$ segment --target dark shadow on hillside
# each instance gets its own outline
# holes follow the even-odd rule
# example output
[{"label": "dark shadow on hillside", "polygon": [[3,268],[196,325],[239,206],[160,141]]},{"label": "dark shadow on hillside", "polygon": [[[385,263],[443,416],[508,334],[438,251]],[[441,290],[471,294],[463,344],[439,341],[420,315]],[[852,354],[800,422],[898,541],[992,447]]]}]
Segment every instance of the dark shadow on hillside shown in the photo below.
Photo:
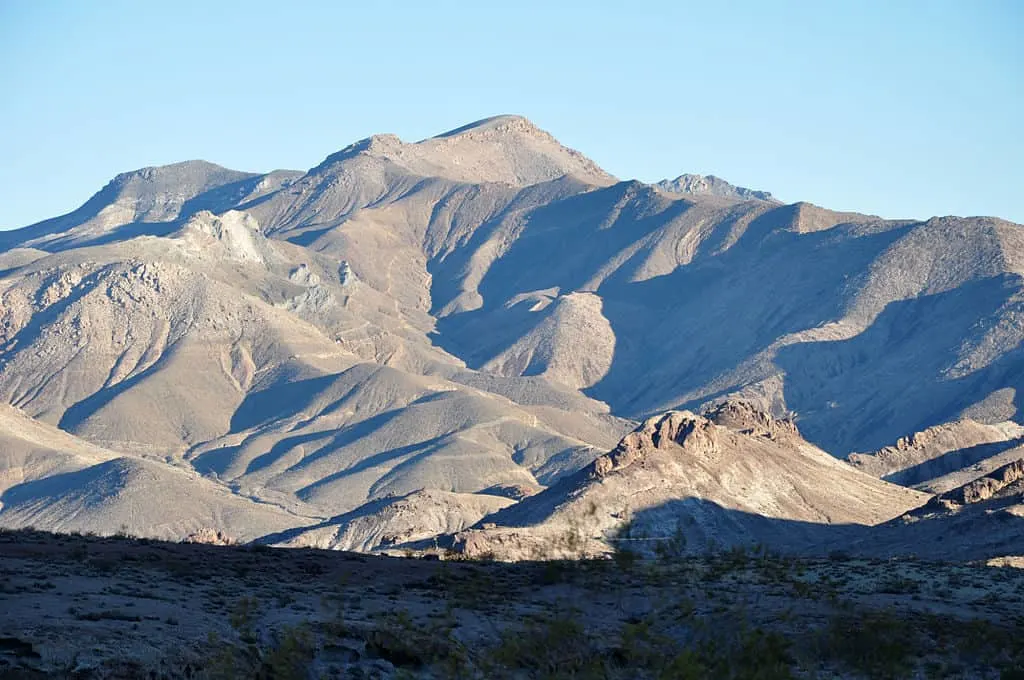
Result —
[{"label": "dark shadow on hillside", "polygon": [[[367,439],[407,413],[405,409],[446,398],[446,393],[436,393],[423,396],[400,408],[394,408],[341,428],[296,434],[279,439],[268,451],[255,457],[247,463],[243,474],[255,473],[273,466],[297,447],[316,442],[316,448],[303,454],[302,458],[288,469],[301,469],[314,464],[326,456]],[[293,382],[281,381],[266,389],[248,395],[233,417],[230,432],[240,432],[270,422],[292,417],[304,411],[326,414],[339,407],[347,396],[347,392],[321,409],[309,408],[313,401],[323,396],[324,391],[340,378],[342,374],[331,375]],[[303,499],[316,489],[344,477],[357,474],[368,469],[400,460],[406,463],[428,453],[449,435],[440,434],[424,440],[369,453],[364,451],[348,466],[334,472],[297,492]],[[242,449],[242,444],[205,451],[190,461],[193,467],[202,474],[224,475]]]},{"label": "dark shadow on hillside", "polygon": [[839,553],[854,557],[881,558],[913,557],[930,560],[982,560],[1009,555],[1024,555],[1024,518],[1005,511],[1010,506],[1021,502],[1020,496],[1010,499],[994,499],[968,507],[959,513],[925,518],[907,524],[899,517],[880,525],[826,524],[771,518],[738,510],[727,509],[713,502],[695,498],[674,500],[657,507],[637,512],[632,522],[633,530],[624,534],[625,538],[642,538],[637,541],[621,541],[619,545],[642,548],[642,552],[655,553],[658,542],[683,547],[686,554],[716,552],[738,547],[750,548],[760,546],[779,553],[821,557]]},{"label": "dark shadow on hillside", "polygon": [[184,222],[179,220],[164,222],[134,222],[116,227],[102,234],[92,237],[83,237],[82,235],[74,234],[50,242],[45,245],[45,249],[50,252],[54,252],[67,248],[98,246],[144,236],[166,237],[179,229]]},{"label": "dark shadow on hillside", "polygon": [[230,421],[230,432],[239,432],[255,427],[268,421],[289,418],[307,409],[312,402],[320,396],[322,392],[339,378],[339,374],[330,374],[303,380],[289,380],[288,376],[284,376],[265,389],[248,393],[236,409]]},{"label": "dark shadow on hillside", "polygon": [[17,507],[21,505],[38,505],[43,498],[50,502],[55,502],[73,492],[77,494],[94,494],[97,501],[101,500],[105,492],[115,493],[120,490],[117,482],[131,464],[125,458],[116,458],[78,470],[56,474],[12,486],[0,495],[0,507],[7,508]]},{"label": "dark shadow on hillside", "polygon": [[585,284],[610,262],[629,248],[679,218],[693,206],[692,201],[666,199],[650,187],[634,181],[620,183],[607,188],[577,195],[539,207],[529,213],[525,228],[506,253],[490,267],[478,290],[491,305],[502,303],[511,294],[558,286],[564,293],[585,289]]},{"label": "dark shadow on hillside", "polygon": [[[585,187],[569,177],[563,178],[519,189],[488,186],[486,190],[459,188],[434,205],[428,230],[428,236],[444,223],[442,214],[452,210],[450,230],[457,232],[467,228],[465,239],[454,250],[438,252],[427,261],[427,269],[431,276],[431,314],[436,314],[460,295],[464,282],[474,269],[474,260],[484,245],[498,237],[499,230],[512,228],[521,223],[528,228],[535,218],[533,208],[539,204],[544,207],[557,206],[566,201],[572,201]],[[492,203],[489,215],[473,228],[477,217],[472,209],[473,201],[482,199]],[[462,209],[468,209],[469,215],[465,219],[461,215]],[[605,190],[600,190],[585,195],[602,195]],[[490,304],[504,302],[491,300]]]},{"label": "dark shadow on hillside", "polygon": [[310,247],[321,237],[337,228],[334,226],[329,226],[317,229],[313,228],[307,229],[297,234],[289,234],[285,241],[304,247]]},{"label": "dark shadow on hillside", "polygon": [[[330,453],[369,436],[392,420],[401,415],[402,409],[396,409],[379,414],[350,426],[337,430],[316,431],[304,434],[284,437],[276,442],[269,451],[256,457],[247,464],[244,474],[254,473],[269,467],[285,456],[294,448],[312,442],[324,442],[314,450],[304,455],[299,467],[308,465]],[[224,474],[241,447],[233,446],[206,451],[192,460],[192,465],[203,474],[214,472],[220,475]],[[374,457],[378,464],[401,454],[389,452],[383,452]],[[344,470],[334,474],[333,478],[353,473],[355,468]],[[295,393],[308,397],[306,393],[296,388]],[[355,466],[362,470],[364,460]],[[297,385],[301,386],[310,381],[302,381]],[[293,386],[286,384],[281,387],[289,388]],[[337,376],[327,376],[333,379]]]},{"label": "dark shadow on hillside", "polygon": [[[615,354],[608,374],[586,394],[609,403],[619,414],[643,415],[680,400],[773,343],[781,336],[840,318],[848,301],[842,294],[844,287],[908,229],[906,225],[863,234],[856,225],[839,225],[827,231],[800,234],[789,230],[797,214],[794,206],[778,206],[753,219],[740,234],[730,236],[738,217],[725,221],[709,239],[719,246],[734,237],[736,242],[720,253],[701,246],[692,262],[664,275],[641,281],[629,280],[662,229],[669,228],[694,205],[686,200],[671,201],[649,196],[630,182],[558,201],[530,213],[525,228],[508,252],[491,266],[479,287],[486,306],[440,320],[436,341],[477,368],[543,320],[545,312],[529,312],[530,303],[501,307],[511,295],[558,286],[562,294],[579,289],[613,258],[642,243],[597,289],[604,301],[603,312],[616,336]],[[452,337],[472,338],[474,343],[454,341]],[[661,365],[672,367],[665,371],[649,370]]]},{"label": "dark shadow on hillside", "polygon": [[[693,408],[709,398],[708,394],[691,401],[686,398],[773,344],[780,337],[840,319],[848,302],[845,287],[908,229],[904,227],[857,236],[856,226],[840,225],[828,231],[800,234],[787,230],[793,215],[789,205],[758,216],[730,249],[679,268],[668,275],[633,283],[612,277],[599,290],[605,301],[603,314],[610,322],[617,338],[614,360],[607,375],[586,393],[611,404],[618,412],[641,415],[662,409],[673,401],[684,408]],[[768,369],[751,366],[749,380],[760,379]],[[650,370],[652,366],[672,367],[666,371]]]},{"label": "dark shadow on hillside", "polygon": [[[505,254],[491,265],[477,288],[484,300],[484,308],[447,317],[439,321],[436,341],[465,360],[470,367],[476,368],[504,349],[540,321],[540,315],[528,315],[529,304],[519,305],[511,314],[502,307],[511,295],[558,286],[563,294],[580,289],[607,262],[632,244],[685,212],[692,204],[686,201],[658,198],[653,189],[634,181],[573,195],[541,205],[517,218],[525,221],[521,233]],[[432,291],[435,307],[444,305],[456,296],[478,250],[493,237],[504,222],[502,213],[475,230],[467,244],[441,262],[432,262],[429,268],[434,277]],[[486,325],[486,332],[476,333],[473,329],[478,322]],[[454,337],[473,338],[473,342],[457,342]]]},{"label": "dark shadow on hillside", "polygon": [[890,303],[865,331],[847,340],[796,344],[781,348],[775,361],[786,374],[784,392],[787,405],[798,414],[798,425],[805,438],[839,457],[851,452],[876,450],[907,434],[920,431],[933,424],[952,420],[981,395],[1006,386],[1016,387],[1012,374],[1020,371],[1021,349],[1005,355],[996,363],[959,378],[946,377],[966,338],[975,333],[979,320],[994,316],[1010,295],[1020,289],[1020,278],[1012,274],[967,283],[952,291]]},{"label": "dark shadow on hillside", "polygon": [[655,507],[635,512],[629,528],[613,544],[628,547],[636,545],[655,552],[658,543],[670,541],[685,547],[685,553],[712,553],[739,547],[748,549],[760,546],[775,552],[806,555],[811,554],[823,555],[841,545],[866,538],[872,527],[852,524],[828,524],[768,517],[740,510],[726,508],[712,501],[691,497],[671,501]]},{"label": "dark shadow on hillside", "polygon": [[312,525],[292,528],[268,534],[252,541],[255,544],[269,545],[294,539],[309,531],[331,527],[335,527],[360,517],[372,515],[406,496],[396,496],[380,499],[372,500],[351,511],[334,516]]},{"label": "dark shadow on hillside", "polygon": [[204,210],[218,214],[233,209],[237,206],[256,190],[260,182],[264,181],[265,175],[256,175],[212,188],[184,202],[178,219],[183,221],[194,214]]},{"label": "dark shadow on hillside", "polygon": [[935,478],[976,464],[1004,452],[1024,445],[1024,436],[1005,441],[986,443],[950,451],[940,456],[885,476],[884,480],[905,486],[911,486],[922,483]]},{"label": "dark shadow on hillside", "polygon": [[48,234],[60,232],[90,219],[98,215],[101,209],[116,199],[119,188],[112,181],[95,194],[80,207],[64,215],[48,219],[35,224],[16,229],[0,232],[0,250],[6,250],[17,246],[24,241],[34,239]]},{"label": "dark shadow on hillside", "polygon": [[100,389],[68,408],[62,415],[58,425],[60,429],[74,433],[90,417],[117,397],[133,388],[158,372],[163,366],[164,359],[162,355],[161,358],[141,372],[117,383]]},{"label": "dark shadow on hillside", "polygon": [[[660,542],[669,541],[684,544],[686,553],[714,552],[739,546],[750,547],[764,545],[777,552],[798,553],[825,553],[844,543],[864,538],[870,527],[848,524],[829,524],[774,518],[724,507],[713,501],[695,497],[688,497],[668,501],[660,505],[634,512],[627,528],[619,536],[592,536],[599,539],[628,539],[610,543],[642,552],[653,551]],[[483,518],[476,526],[492,522],[500,527],[526,528],[545,522],[586,479],[589,470],[582,470],[535,495]]]}]

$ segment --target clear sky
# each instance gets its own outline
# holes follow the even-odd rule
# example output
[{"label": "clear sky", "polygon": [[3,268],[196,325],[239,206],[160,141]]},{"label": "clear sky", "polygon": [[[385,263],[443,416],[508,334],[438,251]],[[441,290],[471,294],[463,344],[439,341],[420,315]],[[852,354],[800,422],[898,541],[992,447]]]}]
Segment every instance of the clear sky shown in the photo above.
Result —
[{"label": "clear sky", "polygon": [[352,141],[383,131],[414,141],[496,113],[521,113],[620,177],[652,181],[688,172],[715,174],[735,183],[772,192],[781,199],[896,217],[993,214],[1024,223],[1024,2],[1017,0],[884,0],[789,2],[439,2],[260,2],[0,0],[0,227],[17,227],[76,208],[118,172],[198,157],[241,170],[306,169]]}]

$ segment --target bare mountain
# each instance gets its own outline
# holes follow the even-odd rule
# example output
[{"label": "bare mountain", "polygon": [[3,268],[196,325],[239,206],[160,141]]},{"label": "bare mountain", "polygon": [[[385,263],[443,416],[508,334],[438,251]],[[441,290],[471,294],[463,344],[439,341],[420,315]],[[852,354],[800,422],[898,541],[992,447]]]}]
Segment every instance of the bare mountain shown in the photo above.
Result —
[{"label": "bare mountain", "polygon": [[851,540],[832,539],[832,546],[850,553],[888,557],[912,556],[933,560],[980,560],[1017,563],[1024,549],[1024,461],[1019,450],[1016,459],[957,487],[951,488],[932,498],[928,503],[884,524],[878,526]]},{"label": "bare mountain", "polygon": [[[298,525],[351,510],[368,501],[427,487],[470,493],[498,484],[532,485],[583,465],[615,442],[624,427],[601,404],[540,381],[524,381],[519,391],[496,382],[491,393],[472,386],[476,381],[458,360],[430,345],[428,316],[385,304],[381,295],[297,246],[266,239],[249,214],[229,211],[219,217],[200,211],[169,237],[141,236],[123,243],[77,248],[34,259],[9,278],[4,293],[4,343],[0,388],[7,399],[38,418],[117,451],[196,468],[247,499],[262,499],[290,509]],[[137,533],[153,533],[152,517],[140,514],[124,524]],[[520,407],[499,392],[522,393],[529,403]],[[109,513],[108,531],[118,529],[124,517]],[[401,370],[410,366],[429,371],[424,375]],[[131,488],[138,478],[126,475],[124,483]]]},{"label": "bare mountain", "polygon": [[[393,522],[392,510],[412,505],[422,509],[426,532],[472,524],[494,502],[487,489],[554,487],[591,465],[641,419],[672,409],[699,410],[739,398],[776,417],[791,414],[803,437],[784,442],[723,433],[725,446],[768,447],[784,488],[803,488],[793,474],[843,478],[855,470],[819,455],[871,451],[930,427],[968,417],[984,428],[1021,417],[1023,228],[991,217],[892,221],[805,204],[781,205],[709,178],[664,189],[614,178],[522,117],[500,115],[415,143],[380,134],[341,149],[307,172],[244,173],[197,161],[121,174],[75,212],[0,235],[0,399],[109,453],[135,473],[112,472],[130,495],[158,465],[174,467],[169,489],[196,477],[237,502],[271,504],[275,514],[265,533],[310,527],[309,540],[370,547],[384,537],[366,524]],[[879,522],[883,515],[827,498],[791,507],[776,510],[809,521]],[[735,499],[736,487],[717,489],[714,502],[756,513],[771,509]],[[885,499],[892,488],[857,472],[855,487]],[[4,493],[15,499],[56,498],[12,485]],[[142,514],[134,532],[164,531]],[[34,504],[31,516],[52,524],[57,518]],[[384,533],[423,536],[414,526]]]},{"label": "bare mountain", "polygon": [[568,175],[599,185],[611,184],[616,180],[579,152],[563,146],[549,134],[541,130],[521,116],[503,115],[482,120],[413,144],[404,143],[395,135],[377,135],[357,143],[328,158],[325,163],[330,164],[355,155],[365,155],[392,163],[415,175],[427,177],[439,177],[465,183],[501,183],[518,186],[525,186],[555,179]]},{"label": "bare mountain", "polygon": [[663,190],[674,193],[702,195],[706,194],[746,200],[754,200],[775,201],[770,192],[754,190],[733,185],[726,181],[713,175],[703,175],[686,173],[671,180],[661,180],[655,185]]},{"label": "bare mountain", "polygon": [[0,457],[0,517],[6,527],[46,526],[54,531],[91,531],[106,534],[124,530],[161,538],[180,539],[194,532],[215,527],[239,540],[250,540],[264,534],[271,527],[283,528],[310,522],[315,518],[294,516],[278,508],[233,494],[230,490],[186,470],[119,454],[96,446],[25,415],[11,406],[0,407],[2,453]]},{"label": "bare mountain", "polygon": [[822,555],[836,553],[875,557],[915,557],[936,560],[973,560],[1014,559],[1024,547],[1024,458],[1019,449],[1011,462],[996,467],[992,459],[985,460],[988,471],[934,496],[874,479],[849,467],[844,469],[830,456],[803,441],[791,421],[779,421],[740,402],[726,402],[701,417],[688,412],[673,412],[648,420],[610,452],[580,472],[537,494],[484,518],[475,526],[445,540],[465,555],[509,560],[567,558],[621,551],[676,556],[726,548],[764,546],[772,550]]},{"label": "bare mountain", "polygon": [[118,175],[78,209],[68,214],[0,235],[0,243],[7,244],[13,243],[52,251],[105,240],[120,240],[154,228],[145,226],[165,224],[203,210],[224,211],[237,204],[283,187],[303,173],[292,171],[277,171],[263,175],[230,170],[206,161],[194,160],[158,167],[149,167]]}]

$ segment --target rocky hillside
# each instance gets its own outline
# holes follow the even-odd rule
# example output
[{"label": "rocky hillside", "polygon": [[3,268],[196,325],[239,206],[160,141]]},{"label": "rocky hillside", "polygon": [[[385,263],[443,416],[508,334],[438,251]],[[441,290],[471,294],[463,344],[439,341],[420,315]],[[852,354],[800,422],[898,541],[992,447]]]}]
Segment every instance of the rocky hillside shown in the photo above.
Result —
[{"label": "rocky hillside", "polygon": [[[930,427],[970,418],[984,429],[1020,419],[1024,231],[995,217],[891,221],[799,203],[787,206],[708,177],[658,187],[617,179],[520,116],[498,116],[414,143],[382,134],[348,145],[307,172],[246,173],[196,161],[123,173],[72,213],[0,235],[0,402],[64,443],[7,455],[0,523],[56,528],[69,511],[93,531],[169,536],[202,528],[254,537],[367,549],[464,529],[505,503],[493,489],[549,490],[577,479],[641,420],[671,410],[700,411],[739,399],[776,418],[790,416],[803,437],[777,431],[778,440],[723,430],[719,446],[769,452],[779,487],[754,498],[730,480],[755,472],[723,469],[708,498],[728,509],[811,522],[878,522],[911,508],[888,498],[915,498],[828,457],[875,450]],[[197,483],[199,516],[186,516],[165,496],[153,514],[127,512],[87,494],[97,479],[126,499],[166,473],[168,490]],[[847,478],[868,496],[859,505],[841,495],[799,498],[810,481]],[[232,525],[219,503],[259,508],[259,521]],[[939,463],[910,485],[956,471]],[[29,486],[61,474],[81,475],[51,487]],[[527,512],[525,501],[501,512]],[[882,465],[876,477],[902,472]]]},{"label": "rocky hillside", "polygon": [[925,503],[928,495],[874,479],[850,467],[803,440],[790,421],[777,420],[742,403],[729,402],[702,417],[683,410],[648,419],[609,453],[574,475],[536,495],[485,518],[483,527],[456,536],[457,549],[472,556],[494,555],[502,559],[566,557],[574,553],[598,554],[625,547],[647,553],[672,543],[676,551],[691,552],[763,544],[799,549],[822,542],[830,525],[876,525]]},{"label": "rocky hillside", "polygon": [[1024,456],[1024,428],[1013,422],[986,424],[969,419],[964,419],[930,427],[920,432],[901,438],[893,445],[884,447],[870,454],[851,454],[847,459],[853,466],[875,476],[897,483],[936,493],[940,493],[970,481],[1010,460]]}]

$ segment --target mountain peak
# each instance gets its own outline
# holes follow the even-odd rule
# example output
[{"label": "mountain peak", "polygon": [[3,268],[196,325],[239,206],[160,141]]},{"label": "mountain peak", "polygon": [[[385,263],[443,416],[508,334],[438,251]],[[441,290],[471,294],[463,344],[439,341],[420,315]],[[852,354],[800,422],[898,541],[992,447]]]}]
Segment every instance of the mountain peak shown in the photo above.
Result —
[{"label": "mountain peak", "polygon": [[501,114],[473,122],[437,135],[431,139],[439,139],[474,133],[496,132],[501,133],[513,131],[545,134],[526,117],[515,114]]},{"label": "mountain peak", "polygon": [[685,173],[672,180],[662,180],[655,185],[663,190],[674,193],[697,195],[710,195],[747,200],[756,200],[775,201],[770,192],[755,190],[734,185],[714,175],[705,175]]},{"label": "mountain peak", "polygon": [[474,122],[414,143],[406,143],[393,134],[379,134],[359,141],[328,157],[315,171],[358,156],[366,156],[384,159],[416,175],[441,178],[468,183],[501,183],[516,186],[526,186],[569,176],[595,186],[608,186],[616,180],[584,155],[559,143],[553,136],[539,128],[526,118],[518,115],[499,115]]},{"label": "mountain peak", "polygon": [[149,166],[126,172],[120,173],[111,180],[110,184],[121,186],[135,181],[158,182],[178,185],[183,183],[200,185],[221,184],[254,176],[254,173],[236,171],[205,160],[195,159],[159,166]]}]

